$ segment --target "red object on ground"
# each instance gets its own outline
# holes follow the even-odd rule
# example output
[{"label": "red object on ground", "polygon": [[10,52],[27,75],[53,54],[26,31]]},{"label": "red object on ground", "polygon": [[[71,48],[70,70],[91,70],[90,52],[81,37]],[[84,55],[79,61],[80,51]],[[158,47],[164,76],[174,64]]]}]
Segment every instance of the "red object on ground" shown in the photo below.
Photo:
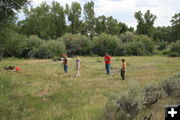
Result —
[{"label": "red object on ground", "polygon": [[20,67],[16,66],[15,69],[16,71],[20,71],[21,70]]},{"label": "red object on ground", "polygon": [[105,64],[110,64],[111,62],[111,56],[107,56],[109,55],[105,56],[104,60],[105,58]]}]

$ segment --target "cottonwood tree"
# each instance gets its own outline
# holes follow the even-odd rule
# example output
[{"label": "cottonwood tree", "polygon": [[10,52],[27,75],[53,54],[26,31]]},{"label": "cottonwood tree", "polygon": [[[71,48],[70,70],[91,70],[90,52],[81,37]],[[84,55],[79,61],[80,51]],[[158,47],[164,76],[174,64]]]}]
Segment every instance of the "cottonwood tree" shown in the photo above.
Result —
[{"label": "cottonwood tree", "polygon": [[70,23],[70,32],[73,34],[77,33],[80,31],[78,30],[82,22],[80,19],[81,15],[81,13],[82,9],[80,3],[76,2],[72,2],[71,6],[70,8],[68,4],[66,4],[66,13],[68,17],[68,19]]},{"label": "cottonwood tree", "polygon": [[143,15],[141,11],[135,12],[134,16],[137,20],[138,25],[137,26],[137,31],[135,31],[139,34],[143,34],[146,35],[150,37],[152,36],[153,26],[156,19],[156,16],[151,13],[150,10],[147,10],[145,14]]},{"label": "cottonwood tree", "polygon": [[172,18],[171,23],[172,23],[172,27],[173,35],[172,33],[173,41],[175,41],[180,40],[180,13],[175,14]]},{"label": "cottonwood tree", "polygon": [[90,35],[91,41],[92,39],[95,34],[95,16],[94,7],[94,3],[92,0],[91,2],[87,2],[84,6],[84,11],[86,26],[86,33],[89,37]]}]

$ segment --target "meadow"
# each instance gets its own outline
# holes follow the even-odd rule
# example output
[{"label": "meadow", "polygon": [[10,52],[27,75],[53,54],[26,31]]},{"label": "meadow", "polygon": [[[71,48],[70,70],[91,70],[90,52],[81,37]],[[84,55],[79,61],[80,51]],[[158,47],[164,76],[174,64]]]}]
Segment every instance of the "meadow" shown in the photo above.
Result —
[{"label": "meadow", "polygon": [[[64,74],[63,70],[60,66],[62,62],[61,61],[55,62],[51,59],[46,60],[32,59],[23,59],[7,58],[0,62],[0,119],[3,120],[100,120],[103,114],[105,106],[108,101],[112,96],[119,97],[129,89],[130,84],[137,83],[142,87],[143,87],[149,84],[159,82],[175,74],[180,71],[180,57],[150,56],[133,56],[131,57],[113,57],[112,61],[111,70],[112,74],[108,75],[105,74],[103,59],[102,57],[81,57],[81,77],[77,78],[75,75],[75,58],[69,59],[69,70],[68,74]],[[158,112],[159,117],[155,120],[161,120],[163,115],[164,109],[164,105],[168,103],[180,103],[180,101],[175,100],[171,100],[171,98],[167,98],[166,100],[162,100],[159,102],[161,103],[151,109],[155,112]],[[122,81],[120,78],[119,70],[121,65],[121,58],[125,58],[127,62],[127,69],[126,80]],[[5,71],[3,67],[12,65],[15,66],[19,66],[23,69],[19,72]],[[58,66],[60,68],[57,72]]]}]

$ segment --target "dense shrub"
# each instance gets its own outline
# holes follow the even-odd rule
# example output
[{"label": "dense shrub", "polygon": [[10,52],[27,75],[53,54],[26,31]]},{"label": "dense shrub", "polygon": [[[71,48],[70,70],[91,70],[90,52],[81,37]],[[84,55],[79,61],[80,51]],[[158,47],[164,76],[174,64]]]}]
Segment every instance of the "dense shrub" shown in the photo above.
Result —
[{"label": "dense shrub", "polygon": [[92,48],[94,54],[102,56],[107,52],[112,55],[114,55],[114,52],[118,44],[119,39],[115,36],[113,36],[105,34],[102,34],[98,36],[93,39],[92,44],[93,47]]},{"label": "dense shrub", "polygon": [[91,46],[91,42],[89,38],[83,35],[73,34],[65,34],[64,36],[57,40],[59,41],[63,41],[65,43],[67,50],[68,54],[71,55],[77,54],[80,55],[88,55],[90,54]]},{"label": "dense shrub", "polygon": [[171,77],[166,80],[162,82],[161,86],[165,92],[168,96],[173,95],[177,96],[176,95],[180,96],[180,75],[176,75],[172,77]]},{"label": "dense shrub", "polygon": [[171,44],[169,55],[173,57],[180,57],[180,40],[176,41],[176,42]]},{"label": "dense shrub", "polygon": [[146,87],[142,90],[144,99],[143,101],[143,105],[146,105],[144,106],[149,107],[154,104],[164,95],[165,95],[163,90],[160,86],[156,84],[151,84],[153,85],[150,85]]},{"label": "dense shrub", "polygon": [[121,56],[126,55],[130,55],[128,56],[133,55],[138,56],[149,55],[153,54],[155,47],[155,45],[153,41],[148,37],[144,35],[136,35],[135,37],[135,34],[132,38],[132,35],[130,40],[126,40],[124,41],[129,41],[131,42],[126,42],[124,43],[120,41],[117,46],[115,50],[115,55]]},{"label": "dense shrub", "polygon": [[24,56],[28,57],[29,58],[37,57],[38,51],[39,46],[45,42],[46,41],[41,40],[38,36],[30,36],[27,41],[27,47],[25,51],[24,52]]},{"label": "dense shrub", "polygon": [[2,55],[6,57],[13,56],[20,57],[22,53],[25,49],[26,47],[26,43],[27,37],[23,35],[18,34],[13,30],[9,28],[4,28],[3,31],[0,31],[0,56],[2,56]]},{"label": "dense shrub", "polygon": [[159,50],[163,50],[167,48],[168,43],[166,42],[159,42],[158,45],[157,49]]},{"label": "dense shrub", "polygon": [[135,35],[133,33],[129,32],[126,32],[122,34],[118,37],[121,39],[123,43],[126,43],[133,42],[135,38]]},{"label": "dense shrub", "polygon": [[37,57],[40,58],[52,58],[52,57],[61,55],[66,52],[66,48],[63,42],[52,40],[48,40],[50,41],[44,42],[39,46],[37,53]]}]

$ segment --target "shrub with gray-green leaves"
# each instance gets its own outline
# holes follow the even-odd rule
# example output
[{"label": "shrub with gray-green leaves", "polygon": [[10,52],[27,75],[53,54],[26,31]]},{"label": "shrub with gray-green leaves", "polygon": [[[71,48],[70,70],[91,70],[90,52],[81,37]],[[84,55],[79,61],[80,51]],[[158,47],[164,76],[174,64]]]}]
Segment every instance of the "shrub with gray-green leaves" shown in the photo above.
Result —
[{"label": "shrub with gray-green leaves", "polygon": [[142,90],[143,96],[143,105],[146,105],[144,106],[149,107],[157,102],[159,102],[157,101],[165,95],[165,94],[163,90],[159,85],[160,84],[153,84],[151,85],[150,85],[146,87]]},{"label": "shrub with gray-green leaves", "polygon": [[180,98],[180,73],[179,75],[175,75],[175,76],[169,78],[161,83],[161,86],[167,95],[170,96],[170,95],[179,96]]}]

